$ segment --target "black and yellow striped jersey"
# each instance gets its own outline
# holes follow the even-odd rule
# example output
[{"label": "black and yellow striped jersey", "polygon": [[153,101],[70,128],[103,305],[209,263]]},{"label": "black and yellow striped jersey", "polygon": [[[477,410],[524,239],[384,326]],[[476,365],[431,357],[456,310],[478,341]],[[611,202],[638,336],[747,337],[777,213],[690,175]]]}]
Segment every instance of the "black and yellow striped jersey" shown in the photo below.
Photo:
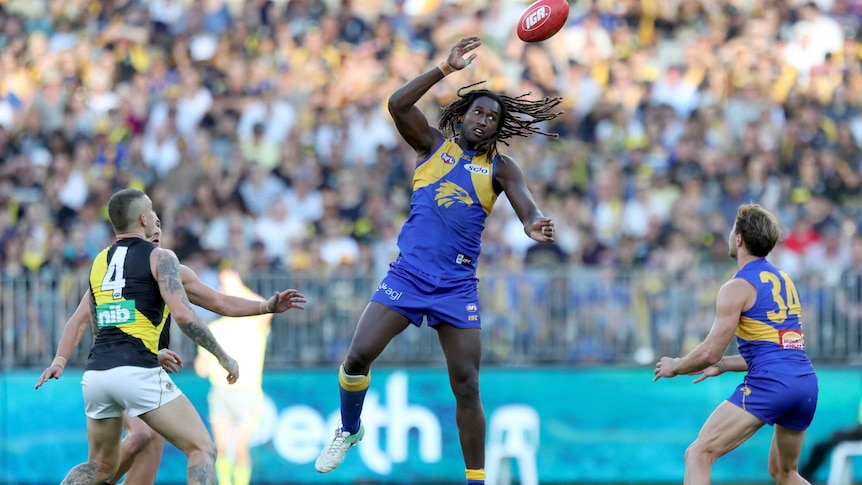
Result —
[{"label": "black and yellow striped jersey", "polygon": [[90,272],[91,308],[95,308],[93,325],[97,332],[85,369],[90,370],[103,370],[121,366],[157,367],[160,335],[167,319],[166,308],[150,266],[150,254],[157,246],[141,238],[124,238],[99,253],[93,261]]}]

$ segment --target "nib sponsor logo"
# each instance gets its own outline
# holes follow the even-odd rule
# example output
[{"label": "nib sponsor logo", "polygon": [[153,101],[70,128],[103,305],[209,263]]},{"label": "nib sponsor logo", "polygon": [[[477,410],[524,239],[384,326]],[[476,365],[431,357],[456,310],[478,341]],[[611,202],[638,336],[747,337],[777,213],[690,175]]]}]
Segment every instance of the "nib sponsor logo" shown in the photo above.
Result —
[{"label": "nib sponsor logo", "polygon": [[136,322],[135,315],[135,302],[133,300],[107,304],[101,304],[96,306],[96,322],[99,327],[115,326],[132,323]]}]

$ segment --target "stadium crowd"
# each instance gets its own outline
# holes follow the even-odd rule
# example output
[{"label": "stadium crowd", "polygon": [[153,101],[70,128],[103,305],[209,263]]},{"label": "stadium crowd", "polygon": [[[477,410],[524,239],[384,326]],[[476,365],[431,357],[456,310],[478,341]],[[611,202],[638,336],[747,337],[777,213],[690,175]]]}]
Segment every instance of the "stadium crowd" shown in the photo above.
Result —
[{"label": "stadium crowd", "polygon": [[[772,257],[795,278],[804,275],[829,287],[857,277],[854,317],[861,321],[862,240],[856,231],[862,221],[862,6],[858,0],[598,0],[573,2],[567,27],[545,43],[525,44],[514,35],[514,27],[527,2],[423,0],[8,0],[0,4],[0,274],[4,282],[25,276],[81,275],[112,236],[104,209],[109,196],[120,188],[137,187],[149,193],[166,229],[161,242],[204,276],[229,263],[249,280],[262,276],[382,275],[397,251],[394,238],[408,210],[413,153],[399,138],[385,108],[385,98],[410,76],[437,63],[456,39],[477,32],[484,44],[471,68],[447,78],[421,104],[429,119],[464,86],[477,82],[512,95],[563,96],[565,113],[547,129],[560,137],[517,139],[505,150],[522,163],[540,207],[556,221],[558,245],[534,246],[504,201],[488,220],[480,271],[516,273],[526,267],[599,268],[599,281],[647,268],[657,282],[703,278],[705,272],[728,273],[726,238],[738,204],[754,200],[779,215],[786,236]],[[571,302],[615,326],[613,311],[588,307],[600,285],[570,294],[551,283],[539,291],[567,293],[525,326],[553,341],[553,331],[539,328]],[[519,290],[489,285],[486,307],[505,317],[517,303]],[[63,325],[23,313],[14,319],[18,332]],[[606,299],[631,308],[631,296],[609,287]],[[360,302],[328,302],[335,312],[360,312]],[[373,288],[355,290],[363,304]],[[679,330],[658,330],[657,335],[677,336]],[[591,347],[591,358],[605,358]],[[666,298],[692,299],[684,293]]]}]

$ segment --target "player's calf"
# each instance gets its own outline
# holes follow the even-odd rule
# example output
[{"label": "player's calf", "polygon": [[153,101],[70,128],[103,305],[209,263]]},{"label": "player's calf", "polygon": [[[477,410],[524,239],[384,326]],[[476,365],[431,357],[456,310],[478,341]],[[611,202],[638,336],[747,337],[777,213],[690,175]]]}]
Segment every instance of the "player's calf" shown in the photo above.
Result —
[{"label": "player's calf", "polygon": [[69,472],[61,483],[61,485],[99,485],[103,483],[113,475],[116,470],[116,464],[112,467],[108,464],[98,464],[92,461],[84,463],[78,465],[71,470]]}]

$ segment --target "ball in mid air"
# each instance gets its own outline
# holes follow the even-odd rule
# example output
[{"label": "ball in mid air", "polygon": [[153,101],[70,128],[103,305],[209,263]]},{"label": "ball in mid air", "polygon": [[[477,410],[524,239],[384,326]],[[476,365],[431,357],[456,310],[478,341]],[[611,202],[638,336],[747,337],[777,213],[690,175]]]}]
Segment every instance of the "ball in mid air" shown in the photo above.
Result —
[{"label": "ball in mid air", "polygon": [[537,0],[528,7],[522,14],[519,20],[516,31],[518,36],[522,41],[531,43],[543,41],[551,37],[555,34],[563,27],[567,20],[569,12],[569,5],[567,0]]}]

